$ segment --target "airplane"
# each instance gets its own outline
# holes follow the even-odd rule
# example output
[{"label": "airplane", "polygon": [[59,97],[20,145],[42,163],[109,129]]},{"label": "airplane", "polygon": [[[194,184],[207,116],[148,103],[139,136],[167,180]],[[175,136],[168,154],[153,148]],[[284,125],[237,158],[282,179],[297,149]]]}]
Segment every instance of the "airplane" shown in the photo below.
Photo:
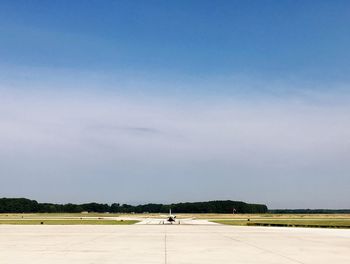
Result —
[{"label": "airplane", "polygon": [[163,224],[180,224],[184,223],[187,224],[191,223],[190,221],[194,219],[195,218],[188,218],[186,219],[182,218],[180,222],[179,218],[178,220],[174,214],[173,216],[171,209],[169,209],[169,215],[165,216],[167,215],[162,216],[166,218],[166,219],[160,222]]},{"label": "airplane", "polygon": [[166,221],[170,222],[170,224],[173,224],[173,222],[176,222],[176,216],[174,215],[172,215],[171,210],[170,208],[169,212],[169,216],[168,216]]},{"label": "airplane", "polygon": [[176,216],[172,214],[172,212],[170,208],[169,211],[169,215],[162,215],[162,217],[166,218],[160,222],[163,224],[174,224],[172,223],[180,224],[180,221],[176,219]]}]

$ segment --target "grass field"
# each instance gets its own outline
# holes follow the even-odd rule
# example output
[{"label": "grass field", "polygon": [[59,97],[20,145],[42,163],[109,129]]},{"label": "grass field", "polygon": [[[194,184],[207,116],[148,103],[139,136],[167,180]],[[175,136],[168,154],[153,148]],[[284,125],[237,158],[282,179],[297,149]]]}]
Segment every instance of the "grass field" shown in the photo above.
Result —
[{"label": "grass field", "polygon": [[60,213],[40,213],[36,214],[0,214],[0,224],[27,225],[128,225],[138,223],[137,219],[119,218],[119,214],[115,214],[81,213],[72,214]]},{"label": "grass field", "polygon": [[346,218],[326,217],[324,218],[320,217],[316,218],[312,215],[309,215],[302,218],[291,217],[291,218],[284,217],[286,218],[275,218],[271,217],[267,219],[258,218],[240,219],[221,219],[213,220],[213,222],[229,225],[235,225],[258,226],[276,226],[299,227],[312,227],[335,228],[350,228],[350,218]]},{"label": "grass field", "polygon": [[15,225],[129,225],[137,223],[139,221],[131,220],[119,220],[97,219],[52,219],[43,218],[39,219],[8,219],[4,220],[2,219],[0,220],[0,224]]},{"label": "grass field", "polygon": [[[24,214],[16,213],[1,213],[0,215],[0,219],[16,219],[37,218],[71,218],[90,217],[118,217],[122,214],[92,213],[22,213]],[[130,215],[126,215],[126,216],[130,216],[131,214]]]}]

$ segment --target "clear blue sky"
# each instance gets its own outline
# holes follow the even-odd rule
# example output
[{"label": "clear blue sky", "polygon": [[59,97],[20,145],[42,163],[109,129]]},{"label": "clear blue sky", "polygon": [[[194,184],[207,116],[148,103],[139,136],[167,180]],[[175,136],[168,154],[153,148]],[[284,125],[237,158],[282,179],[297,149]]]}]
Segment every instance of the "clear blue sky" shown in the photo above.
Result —
[{"label": "clear blue sky", "polygon": [[[228,199],[267,203],[269,207],[349,207],[347,192],[350,187],[349,173],[350,137],[350,99],[350,1],[117,1],[0,1],[0,138],[0,178],[2,182],[0,193],[5,196],[25,196],[43,201],[64,202],[92,201],[140,203]],[[60,191],[52,190],[53,183]]]},{"label": "clear blue sky", "polygon": [[290,74],[325,80],[348,80],[350,63],[350,37],[349,18],[350,4],[346,1],[171,1],[8,1],[2,1],[0,10],[1,36],[1,62],[13,65],[56,67],[66,67],[80,69],[132,70],[152,72],[165,71],[172,73],[191,75],[208,75],[240,73],[252,73],[283,76]]}]

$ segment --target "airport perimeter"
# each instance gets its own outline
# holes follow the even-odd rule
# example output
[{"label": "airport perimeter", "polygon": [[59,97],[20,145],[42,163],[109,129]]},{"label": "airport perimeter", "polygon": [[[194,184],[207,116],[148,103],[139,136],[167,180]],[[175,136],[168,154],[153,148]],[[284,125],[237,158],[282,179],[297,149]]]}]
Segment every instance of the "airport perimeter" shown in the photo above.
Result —
[{"label": "airport perimeter", "polygon": [[92,263],[144,264],[148,263],[163,264],[210,264],[222,263],[263,264],[276,264],[291,263],[314,264],[330,263],[345,264],[350,263],[350,229],[289,228],[233,226],[228,226],[216,224],[178,225],[141,225],[114,226],[114,225],[6,225],[0,225],[0,259],[2,264],[48,264],[68,263],[81,264]]}]

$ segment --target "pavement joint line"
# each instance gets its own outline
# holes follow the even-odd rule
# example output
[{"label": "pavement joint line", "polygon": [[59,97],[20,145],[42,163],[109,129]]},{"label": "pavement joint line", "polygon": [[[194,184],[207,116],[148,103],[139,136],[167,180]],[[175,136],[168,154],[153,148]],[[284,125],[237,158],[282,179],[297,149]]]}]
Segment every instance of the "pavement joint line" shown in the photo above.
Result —
[{"label": "pavement joint line", "polygon": [[164,252],[165,260],[165,264],[167,264],[167,229],[165,226],[165,230],[164,243]]},{"label": "pavement joint line", "polygon": [[[296,263],[302,264],[306,264],[305,263],[296,259],[289,257],[277,252],[275,252],[271,250],[258,246],[255,245],[238,239],[236,238],[231,237],[226,235],[223,235],[225,237],[230,239],[231,240],[238,242],[243,243],[247,245],[263,251],[269,253],[282,257]],[[220,234],[222,235],[223,234],[219,233]]]}]

